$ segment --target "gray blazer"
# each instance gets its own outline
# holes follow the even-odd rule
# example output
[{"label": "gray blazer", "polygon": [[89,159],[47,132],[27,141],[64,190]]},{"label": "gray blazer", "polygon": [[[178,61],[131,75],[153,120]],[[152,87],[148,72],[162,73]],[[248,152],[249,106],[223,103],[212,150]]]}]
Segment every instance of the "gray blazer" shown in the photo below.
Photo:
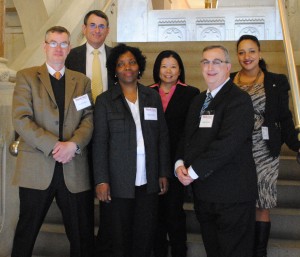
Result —
[{"label": "gray blazer", "polygon": [[[59,112],[51,84],[49,75],[46,64],[39,67],[34,67],[22,70],[17,73],[15,90],[14,90],[12,111],[14,128],[21,137],[13,184],[23,187],[44,190],[50,185],[54,171],[55,161],[51,154],[53,148],[59,138]],[[82,154],[74,157],[71,162],[63,165],[64,178],[66,185],[70,192],[75,193],[85,191],[90,189],[90,182],[87,159],[87,152],[85,147],[89,142],[91,138],[93,129],[93,112],[91,107],[77,111],[73,99],[86,94],[90,97],[91,92],[90,81],[86,76],[81,73],[65,69],[65,112],[63,132],[64,140],[75,142],[82,150]]]},{"label": "gray blazer", "polygon": [[[135,194],[136,162],[137,151],[136,132],[135,123],[131,113],[130,109],[119,85],[118,84],[99,96],[96,101],[94,113],[93,159],[94,173],[95,184],[104,183],[110,183],[111,197],[130,198],[134,198]],[[140,117],[145,147],[146,163],[147,187],[148,193],[152,193],[159,192],[159,177],[169,177],[170,165],[168,131],[159,94],[152,89],[139,84],[138,86],[139,98]],[[145,107],[157,108],[157,120],[145,120],[144,111]]]}]

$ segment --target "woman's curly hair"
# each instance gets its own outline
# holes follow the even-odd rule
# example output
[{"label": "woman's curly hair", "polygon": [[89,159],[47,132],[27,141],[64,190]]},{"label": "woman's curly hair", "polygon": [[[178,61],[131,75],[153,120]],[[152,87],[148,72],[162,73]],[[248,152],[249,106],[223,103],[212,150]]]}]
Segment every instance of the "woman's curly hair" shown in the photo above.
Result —
[{"label": "woman's curly hair", "polygon": [[120,56],[127,52],[131,52],[134,56],[136,60],[139,67],[139,73],[138,78],[139,80],[142,76],[146,66],[146,57],[144,56],[139,48],[128,46],[125,44],[121,43],[112,49],[106,63],[107,71],[108,71],[108,75],[116,82],[118,81],[118,77],[115,76],[116,72],[115,73],[116,70],[117,62]]}]

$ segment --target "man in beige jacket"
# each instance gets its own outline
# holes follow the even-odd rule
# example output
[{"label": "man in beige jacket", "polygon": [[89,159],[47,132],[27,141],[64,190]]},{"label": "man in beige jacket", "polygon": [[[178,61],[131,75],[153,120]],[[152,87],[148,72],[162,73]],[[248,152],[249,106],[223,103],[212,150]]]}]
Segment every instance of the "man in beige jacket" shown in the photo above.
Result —
[{"label": "man in beige jacket", "polygon": [[69,70],[65,68],[65,60],[70,50],[70,34],[64,27],[56,26],[47,30],[44,45],[44,49],[46,56],[46,63],[38,67],[33,67],[18,71],[16,85],[13,97],[13,123],[16,131],[21,137],[17,159],[16,169],[13,183],[19,187],[20,207],[20,213],[13,244],[12,257],[31,257],[36,238],[45,217],[54,198],[62,214],[67,236],[70,242],[70,257],[92,256],[93,246],[93,196],[88,169],[86,146],[91,139],[93,128],[93,114],[91,106],[91,95],[90,80],[83,74]]}]

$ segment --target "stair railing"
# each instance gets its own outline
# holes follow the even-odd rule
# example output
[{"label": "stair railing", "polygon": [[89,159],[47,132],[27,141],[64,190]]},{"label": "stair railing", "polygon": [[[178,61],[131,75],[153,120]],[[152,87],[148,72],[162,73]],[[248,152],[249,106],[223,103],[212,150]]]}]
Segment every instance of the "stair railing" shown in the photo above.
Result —
[{"label": "stair railing", "polygon": [[299,131],[298,135],[298,139],[300,142],[300,104],[299,83],[294,57],[290,34],[288,25],[287,14],[285,7],[284,0],[278,0],[278,4],[281,22],[283,35],[283,39],[286,59],[289,76],[292,97],[294,109],[295,126],[298,131]]},{"label": "stair railing", "polygon": [[1,232],[4,226],[5,214],[5,201],[6,195],[5,197],[6,181],[6,145],[4,140],[2,136],[0,134],[0,184],[1,182],[0,187],[0,232]]}]

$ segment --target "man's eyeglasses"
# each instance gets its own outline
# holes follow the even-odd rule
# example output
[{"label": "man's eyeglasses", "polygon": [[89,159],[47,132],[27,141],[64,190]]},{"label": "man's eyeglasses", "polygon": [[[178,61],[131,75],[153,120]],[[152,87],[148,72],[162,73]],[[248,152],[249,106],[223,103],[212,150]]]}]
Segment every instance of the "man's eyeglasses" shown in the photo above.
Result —
[{"label": "man's eyeglasses", "polygon": [[105,29],[107,26],[103,24],[100,24],[98,25],[94,23],[91,23],[88,25],[90,29],[95,30],[98,26],[99,31],[101,29]]},{"label": "man's eyeglasses", "polygon": [[206,59],[202,60],[200,61],[202,62],[200,62],[202,66],[206,67],[209,66],[210,62],[213,66],[219,66],[223,63],[230,63],[227,61],[223,61],[219,59],[215,59],[211,61]]},{"label": "man's eyeglasses", "polygon": [[69,45],[69,43],[65,42],[57,43],[59,42],[53,41],[49,42],[45,41],[46,44],[50,44],[48,45],[52,48],[56,48],[59,44],[60,47],[64,49],[68,47]]}]

